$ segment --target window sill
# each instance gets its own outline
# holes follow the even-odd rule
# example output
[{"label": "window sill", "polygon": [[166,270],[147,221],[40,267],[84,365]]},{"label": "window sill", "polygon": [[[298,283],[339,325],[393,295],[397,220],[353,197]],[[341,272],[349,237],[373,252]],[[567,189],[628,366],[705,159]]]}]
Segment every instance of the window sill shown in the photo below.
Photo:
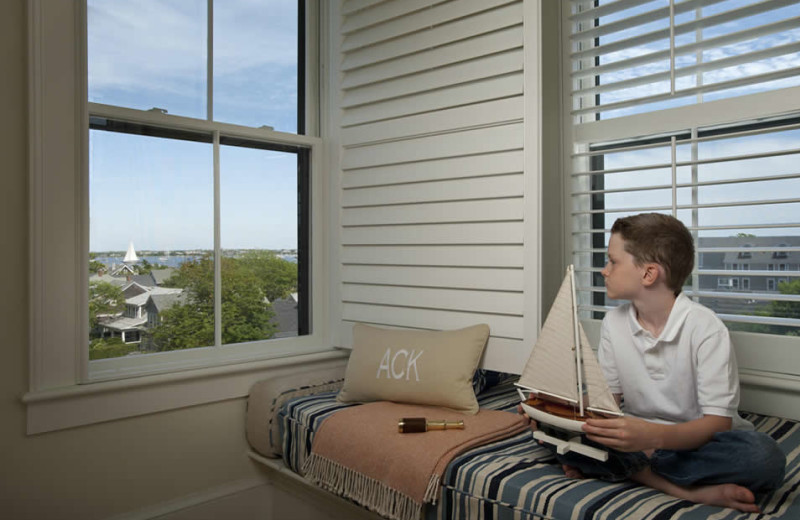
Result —
[{"label": "window sill", "polygon": [[309,370],[323,364],[335,365],[345,364],[350,352],[328,348],[322,348],[316,352],[301,355],[281,357],[258,361],[117,380],[92,383],[27,393],[21,398],[27,407],[27,434],[36,434],[204,404],[245,397],[254,383],[265,378],[283,375],[299,368]]}]

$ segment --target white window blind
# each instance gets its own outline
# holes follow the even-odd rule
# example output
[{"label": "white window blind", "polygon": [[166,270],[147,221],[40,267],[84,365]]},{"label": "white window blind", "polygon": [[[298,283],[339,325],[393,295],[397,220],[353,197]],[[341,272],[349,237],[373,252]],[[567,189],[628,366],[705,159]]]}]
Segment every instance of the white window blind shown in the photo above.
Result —
[{"label": "white window blind", "polygon": [[800,85],[800,0],[656,0],[621,0],[606,2],[581,0],[573,2],[571,43],[573,112],[579,122],[617,117],[786,87]]},{"label": "white window blind", "polygon": [[695,236],[695,268],[683,291],[716,312],[733,330],[797,336],[800,329],[800,166],[800,1],[725,0],[643,1],[619,0],[611,2],[573,1],[567,17],[570,26],[571,80],[573,135],[571,198],[573,260],[577,268],[584,317],[599,318],[618,302],[607,299],[601,271],[605,263],[610,228],[618,217],[652,211],[676,215]]}]

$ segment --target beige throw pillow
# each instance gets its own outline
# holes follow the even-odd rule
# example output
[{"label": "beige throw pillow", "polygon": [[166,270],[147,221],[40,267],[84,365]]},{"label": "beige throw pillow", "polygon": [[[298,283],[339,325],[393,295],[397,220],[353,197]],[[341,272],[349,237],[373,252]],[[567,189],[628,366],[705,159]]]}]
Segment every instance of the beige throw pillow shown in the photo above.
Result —
[{"label": "beige throw pillow", "polygon": [[477,413],[478,407],[472,384],[472,379],[489,336],[489,325],[481,324],[457,330],[443,331],[427,331],[384,329],[356,323],[353,330],[354,344],[345,374],[344,386],[338,395],[339,402],[366,402],[383,400],[444,407],[471,414]]}]

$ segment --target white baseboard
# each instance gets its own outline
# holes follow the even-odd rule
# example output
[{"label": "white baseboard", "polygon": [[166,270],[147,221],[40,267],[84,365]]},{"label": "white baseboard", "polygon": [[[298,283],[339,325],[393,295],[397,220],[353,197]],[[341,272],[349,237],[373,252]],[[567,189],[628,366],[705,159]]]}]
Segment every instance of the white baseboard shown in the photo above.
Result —
[{"label": "white baseboard", "polygon": [[203,518],[202,507],[225,498],[260,487],[264,487],[265,495],[269,496],[270,483],[264,478],[253,478],[227,483],[211,489],[177,498],[135,511],[113,516],[106,520],[173,520],[189,509],[195,510],[192,516],[196,518]]}]

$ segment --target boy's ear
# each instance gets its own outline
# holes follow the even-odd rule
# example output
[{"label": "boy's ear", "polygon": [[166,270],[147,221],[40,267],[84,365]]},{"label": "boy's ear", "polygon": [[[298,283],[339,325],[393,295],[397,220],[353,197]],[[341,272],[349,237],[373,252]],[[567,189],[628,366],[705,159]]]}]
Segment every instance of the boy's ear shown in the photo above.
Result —
[{"label": "boy's ear", "polygon": [[655,263],[648,263],[644,266],[645,268],[643,278],[643,284],[646,286],[651,286],[657,282],[661,275],[661,269],[659,265]]}]

